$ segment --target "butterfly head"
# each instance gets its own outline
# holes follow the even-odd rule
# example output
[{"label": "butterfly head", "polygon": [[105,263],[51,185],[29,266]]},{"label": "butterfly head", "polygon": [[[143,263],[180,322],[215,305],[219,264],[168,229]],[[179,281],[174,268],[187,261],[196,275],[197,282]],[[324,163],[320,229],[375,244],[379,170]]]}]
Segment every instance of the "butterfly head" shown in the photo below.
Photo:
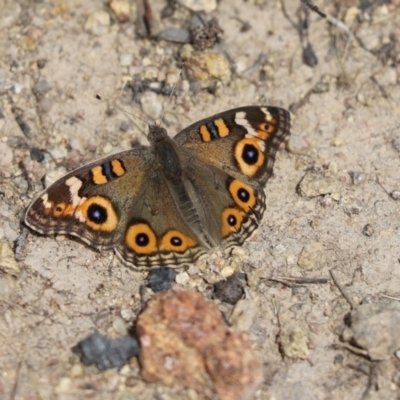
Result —
[{"label": "butterfly head", "polygon": [[151,144],[156,144],[161,142],[168,138],[168,134],[165,128],[163,128],[156,124],[152,124],[154,125],[149,125],[149,130],[148,139]]}]

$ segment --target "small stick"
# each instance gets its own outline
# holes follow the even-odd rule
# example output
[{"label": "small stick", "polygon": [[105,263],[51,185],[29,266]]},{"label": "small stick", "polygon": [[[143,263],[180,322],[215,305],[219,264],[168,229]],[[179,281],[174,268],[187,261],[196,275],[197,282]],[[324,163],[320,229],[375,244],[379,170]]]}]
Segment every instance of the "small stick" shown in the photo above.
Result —
[{"label": "small stick", "polygon": [[342,286],[339,282],[333,270],[330,270],[330,274],[335,284],[339,290],[343,297],[344,297],[351,307],[351,309],[355,309],[357,306],[357,305],[354,301],[346,292]]}]

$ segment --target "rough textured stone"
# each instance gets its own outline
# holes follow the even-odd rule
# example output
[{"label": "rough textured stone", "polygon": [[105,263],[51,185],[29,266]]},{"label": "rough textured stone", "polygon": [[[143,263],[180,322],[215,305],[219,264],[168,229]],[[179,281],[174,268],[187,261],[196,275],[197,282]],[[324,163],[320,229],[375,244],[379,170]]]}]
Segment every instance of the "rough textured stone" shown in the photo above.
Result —
[{"label": "rough textured stone", "polygon": [[159,382],[179,388],[191,388],[204,395],[210,397],[213,393],[217,393],[220,399],[248,399],[262,381],[262,372],[261,365],[251,349],[246,332],[231,332],[226,325],[222,316],[216,306],[209,302],[199,293],[180,291],[168,291],[154,296],[138,319],[137,328],[138,337],[141,345],[140,361],[142,366],[142,377],[149,382]]}]

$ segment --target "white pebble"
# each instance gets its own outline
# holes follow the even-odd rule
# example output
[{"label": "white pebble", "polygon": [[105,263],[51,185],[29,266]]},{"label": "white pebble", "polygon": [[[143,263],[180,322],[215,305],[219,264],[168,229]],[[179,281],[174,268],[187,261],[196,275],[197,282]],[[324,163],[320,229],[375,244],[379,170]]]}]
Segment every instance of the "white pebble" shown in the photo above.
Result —
[{"label": "white pebble", "polygon": [[163,108],[162,104],[159,100],[157,94],[153,92],[145,92],[141,97],[140,101],[142,110],[146,115],[154,121],[158,120],[161,116]]},{"label": "white pebble", "polygon": [[104,154],[108,154],[113,150],[113,146],[109,143],[106,143],[103,148],[103,152]]},{"label": "white pebble", "polygon": [[189,282],[190,278],[189,274],[185,271],[180,273],[176,276],[176,279],[175,279],[178,284],[185,285]]},{"label": "white pebble", "polygon": [[125,66],[127,67],[131,65],[133,59],[131,54],[121,54],[120,57],[120,64],[121,66]]}]

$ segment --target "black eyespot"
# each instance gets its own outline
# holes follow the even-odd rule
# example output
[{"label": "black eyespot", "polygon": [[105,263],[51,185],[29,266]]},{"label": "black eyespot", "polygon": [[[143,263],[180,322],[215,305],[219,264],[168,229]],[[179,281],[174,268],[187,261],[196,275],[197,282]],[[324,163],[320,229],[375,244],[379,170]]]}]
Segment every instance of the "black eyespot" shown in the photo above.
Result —
[{"label": "black eyespot", "polygon": [[180,246],[182,245],[182,241],[181,238],[175,236],[170,239],[170,241],[171,245],[176,246]]},{"label": "black eyespot", "polygon": [[94,203],[89,206],[87,211],[87,215],[90,221],[96,224],[102,224],[106,222],[108,217],[107,210],[106,208],[97,204]]},{"label": "black eyespot", "polygon": [[137,245],[143,247],[147,246],[149,244],[150,240],[148,235],[144,233],[138,233],[135,240]]},{"label": "black eyespot", "polygon": [[230,226],[236,226],[237,222],[237,218],[234,215],[230,214],[232,215],[228,215],[227,221]]},{"label": "black eyespot", "polygon": [[240,200],[245,203],[247,203],[250,199],[250,194],[247,190],[243,188],[239,188],[237,192],[237,195]]},{"label": "black eyespot", "polygon": [[242,157],[245,162],[250,165],[253,165],[257,163],[259,156],[259,152],[257,148],[254,145],[250,144],[245,144],[244,148],[243,149]]},{"label": "black eyespot", "polygon": [[58,205],[57,207],[56,205],[55,211],[58,212],[62,212],[63,210],[63,208],[62,207]]}]

